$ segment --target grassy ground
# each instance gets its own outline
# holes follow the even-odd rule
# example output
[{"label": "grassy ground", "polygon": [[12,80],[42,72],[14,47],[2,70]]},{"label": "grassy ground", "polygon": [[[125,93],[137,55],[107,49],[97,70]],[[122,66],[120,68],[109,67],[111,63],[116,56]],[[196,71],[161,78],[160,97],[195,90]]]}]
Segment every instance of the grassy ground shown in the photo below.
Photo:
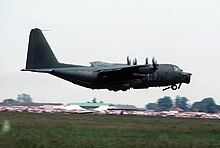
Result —
[{"label": "grassy ground", "polygon": [[82,148],[87,147],[127,147],[125,148],[142,147],[157,148],[166,147],[170,148],[177,147],[205,148],[206,147],[220,147],[220,120],[194,119],[163,118],[157,117],[133,116],[94,115],[64,114],[43,114],[21,113],[16,113],[0,112],[0,121],[1,125],[0,140],[0,147],[43,148],[52,147],[50,148],[63,147],[78,147]]}]

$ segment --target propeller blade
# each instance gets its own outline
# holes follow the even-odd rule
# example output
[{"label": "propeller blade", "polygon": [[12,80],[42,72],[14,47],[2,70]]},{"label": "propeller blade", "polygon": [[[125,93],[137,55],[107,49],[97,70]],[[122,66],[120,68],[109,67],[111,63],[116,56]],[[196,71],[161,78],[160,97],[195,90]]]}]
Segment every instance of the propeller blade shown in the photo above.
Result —
[{"label": "propeller blade", "polygon": [[130,60],[129,56],[127,56],[127,65],[131,65],[131,58]]},{"label": "propeller blade", "polygon": [[145,61],[145,65],[148,65],[148,58],[146,58]]},{"label": "propeller blade", "polygon": [[137,65],[137,59],[135,57],[133,60],[133,65]]},{"label": "propeller blade", "polygon": [[152,59],[152,62],[154,69],[157,69],[158,63],[157,65],[157,61],[154,56]]}]

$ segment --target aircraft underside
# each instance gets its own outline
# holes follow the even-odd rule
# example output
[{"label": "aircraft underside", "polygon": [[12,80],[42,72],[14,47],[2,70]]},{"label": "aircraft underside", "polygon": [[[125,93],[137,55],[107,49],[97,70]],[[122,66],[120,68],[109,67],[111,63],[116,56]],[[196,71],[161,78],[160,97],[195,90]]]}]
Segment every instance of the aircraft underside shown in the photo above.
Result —
[{"label": "aircraft underside", "polygon": [[123,77],[123,79],[118,77],[104,78],[106,79],[100,78],[97,77],[99,76],[95,73],[91,71],[64,71],[54,70],[54,71],[49,74],[51,74],[58,77],[66,80],[75,84],[85,87],[93,89],[106,89],[114,91],[118,91],[120,90],[125,91],[131,89],[145,89],[151,87],[157,87],[170,85],[174,85],[175,83],[176,82],[171,83],[169,80],[169,83],[164,81],[158,80],[157,76],[154,75],[156,74],[152,74],[144,77],[143,76],[139,78],[134,78],[138,76],[136,76],[132,78],[131,76]]}]

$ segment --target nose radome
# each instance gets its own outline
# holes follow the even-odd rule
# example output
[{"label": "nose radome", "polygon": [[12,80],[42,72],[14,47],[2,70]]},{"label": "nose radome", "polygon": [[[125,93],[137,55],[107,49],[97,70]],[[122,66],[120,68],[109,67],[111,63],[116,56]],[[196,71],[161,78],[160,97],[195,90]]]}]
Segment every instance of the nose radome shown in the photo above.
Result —
[{"label": "nose radome", "polygon": [[189,84],[191,79],[191,75],[193,74],[189,73],[184,73],[185,76],[183,82]]}]

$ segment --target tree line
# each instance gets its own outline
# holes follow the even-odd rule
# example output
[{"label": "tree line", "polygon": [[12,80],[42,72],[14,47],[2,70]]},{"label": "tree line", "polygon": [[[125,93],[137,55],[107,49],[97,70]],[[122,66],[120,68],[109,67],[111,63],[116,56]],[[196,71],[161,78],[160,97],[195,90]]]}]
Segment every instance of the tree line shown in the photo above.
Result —
[{"label": "tree line", "polygon": [[147,110],[162,111],[167,111],[173,107],[177,107],[182,109],[184,111],[204,112],[207,113],[216,113],[220,112],[220,105],[217,105],[212,97],[204,98],[203,100],[196,102],[195,102],[191,105],[187,102],[189,101],[188,98],[184,97],[178,96],[174,99],[174,102],[169,96],[165,96],[163,97],[158,99],[157,102],[153,103],[149,103],[145,106]]},{"label": "tree line", "polygon": [[11,98],[3,100],[4,103],[10,103],[8,104],[13,103],[33,103],[33,101],[30,95],[23,93],[19,95],[18,95],[16,99],[13,99]]}]

